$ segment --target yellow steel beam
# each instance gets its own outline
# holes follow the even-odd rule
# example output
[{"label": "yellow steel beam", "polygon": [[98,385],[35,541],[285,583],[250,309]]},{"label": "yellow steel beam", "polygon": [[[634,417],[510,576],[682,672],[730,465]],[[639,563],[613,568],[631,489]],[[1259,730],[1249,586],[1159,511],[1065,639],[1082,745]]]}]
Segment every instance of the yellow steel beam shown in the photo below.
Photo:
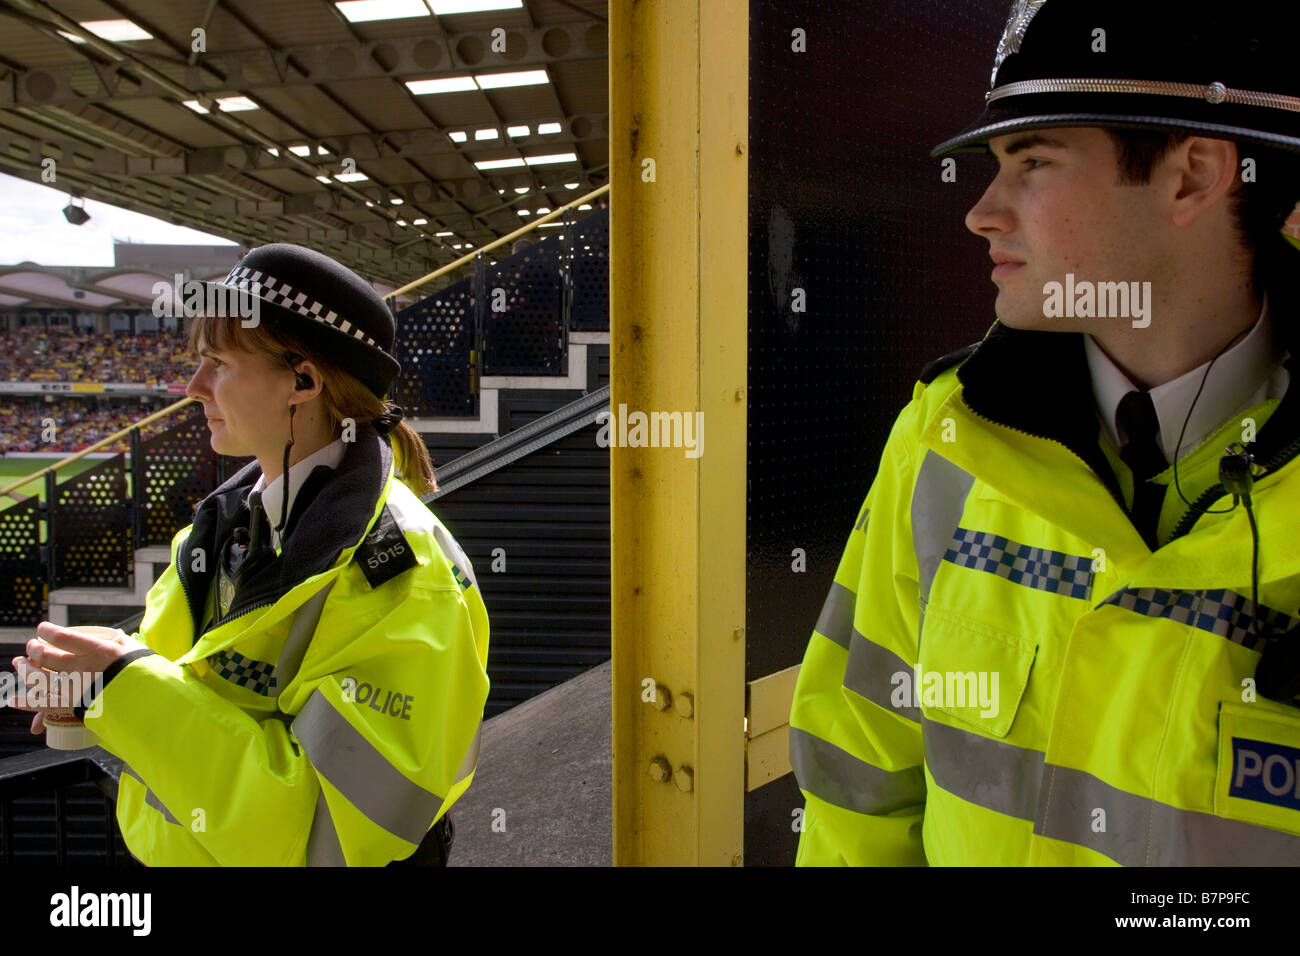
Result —
[{"label": "yellow steel beam", "polygon": [[[738,865],[743,862],[745,557],[747,326],[748,0],[613,0],[610,5],[611,199],[611,477],[614,862],[618,865]],[[697,448],[652,446],[654,429],[636,435],[637,413],[701,413],[703,428]]]}]

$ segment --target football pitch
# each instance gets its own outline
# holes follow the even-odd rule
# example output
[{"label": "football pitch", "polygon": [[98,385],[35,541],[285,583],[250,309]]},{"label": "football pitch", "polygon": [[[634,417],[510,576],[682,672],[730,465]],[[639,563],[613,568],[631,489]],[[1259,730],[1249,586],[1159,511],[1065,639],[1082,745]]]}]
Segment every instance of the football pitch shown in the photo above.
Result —
[{"label": "football pitch", "polygon": [[[13,482],[55,463],[65,457],[61,455],[36,458],[10,458],[0,457],[0,488],[8,487]],[[102,462],[105,459],[87,457],[74,462],[60,470],[57,475],[57,479],[60,483]],[[17,488],[16,492],[24,498],[35,495],[44,500],[45,496],[45,475]],[[18,500],[11,495],[0,495],[0,509],[6,508]],[[130,480],[130,473],[128,469],[127,479],[129,496]],[[129,470],[129,456],[127,456],[127,464]]]}]

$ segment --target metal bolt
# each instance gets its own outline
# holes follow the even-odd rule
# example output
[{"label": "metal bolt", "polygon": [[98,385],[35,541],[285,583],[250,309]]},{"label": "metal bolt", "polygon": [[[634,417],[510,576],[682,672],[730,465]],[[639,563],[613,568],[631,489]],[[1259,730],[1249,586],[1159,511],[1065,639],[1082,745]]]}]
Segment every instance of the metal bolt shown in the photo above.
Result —
[{"label": "metal bolt", "polygon": [[745,389],[742,387],[735,389],[735,400],[740,401],[744,399]]},{"label": "metal bolt", "polygon": [[648,767],[649,776],[656,782],[666,782],[672,774],[671,766],[667,760],[661,756],[654,757]]},{"label": "metal bolt", "polygon": [[656,684],[655,689],[655,695],[652,704],[658,711],[663,711],[672,706],[673,698],[671,693],[667,688],[660,684]]},{"label": "metal bolt", "polygon": [[692,768],[686,765],[681,765],[673,776],[673,782],[677,785],[678,789],[684,792],[691,792],[693,789],[693,772]]},{"label": "metal bolt", "polygon": [[736,627],[733,632],[733,639],[739,640],[744,638],[745,629],[742,625],[741,627]]},{"label": "metal bolt", "polygon": [[692,717],[693,713],[693,695],[689,693],[682,693],[676,699],[674,703],[675,709],[680,716],[688,719]]},{"label": "metal bolt", "polygon": [[738,853],[733,856],[732,865],[738,867],[743,866],[743,854]]},{"label": "metal bolt", "polygon": [[743,144],[738,143],[735,148],[738,156],[744,154],[745,149]]}]

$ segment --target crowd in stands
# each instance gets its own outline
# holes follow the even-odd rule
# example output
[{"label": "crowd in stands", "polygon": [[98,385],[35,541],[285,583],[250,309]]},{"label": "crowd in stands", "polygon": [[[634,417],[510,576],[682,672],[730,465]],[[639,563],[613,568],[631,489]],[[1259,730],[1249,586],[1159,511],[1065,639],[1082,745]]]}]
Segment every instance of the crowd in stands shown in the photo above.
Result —
[{"label": "crowd in stands", "polygon": [[[60,396],[48,402],[43,397],[5,396],[0,402],[0,453],[25,452],[68,454],[78,451],[128,426],[162,407],[166,403],[152,402],[145,406],[136,399],[107,400],[99,396]],[[141,431],[141,439],[151,438],[178,423],[186,415],[184,410],[147,425]],[[129,452],[129,436],[125,436],[97,450],[97,452]],[[53,432],[47,432],[46,419],[53,422]]]},{"label": "crowd in stands", "polygon": [[0,381],[37,382],[107,382],[155,385],[189,381],[197,363],[189,349],[187,337],[179,331],[164,330],[137,334],[110,333],[62,328],[47,330],[31,325],[0,333]]}]

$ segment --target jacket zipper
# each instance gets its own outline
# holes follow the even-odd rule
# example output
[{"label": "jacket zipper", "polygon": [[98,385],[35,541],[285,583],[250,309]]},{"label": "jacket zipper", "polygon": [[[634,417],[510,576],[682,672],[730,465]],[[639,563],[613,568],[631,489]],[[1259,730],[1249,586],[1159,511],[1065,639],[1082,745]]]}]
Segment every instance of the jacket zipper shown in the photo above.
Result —
[{"label": "jacket zipper", "polygon": [[[196,643],[202,636],[210,631],[220,627],[229,622],[261,608],[272,606],[277,601],[270,601],[253,605],[240,612],[221,619],[215,619],[209,623],[208,628],[201,634],[196,633],[192,645]],[[187,608],[190,613],[192,622],[197,619],[189,592],[185,584],[184,576],[178,573],[178,578],[187,603]]]},{"label": "jacket zipper", "polygon": [[[1212,503],[1227,493],[1222,483],[1216,483],[1207,489],[1194,501],[1175,527],[1171,535],[1171,541],[1186,534],[1200,517],[1204,514]],[[1300,452],[1300,438],[1287,446],[1264,466],[1264,473],[1258,477],[1261,479],[1281,468]]]}]

